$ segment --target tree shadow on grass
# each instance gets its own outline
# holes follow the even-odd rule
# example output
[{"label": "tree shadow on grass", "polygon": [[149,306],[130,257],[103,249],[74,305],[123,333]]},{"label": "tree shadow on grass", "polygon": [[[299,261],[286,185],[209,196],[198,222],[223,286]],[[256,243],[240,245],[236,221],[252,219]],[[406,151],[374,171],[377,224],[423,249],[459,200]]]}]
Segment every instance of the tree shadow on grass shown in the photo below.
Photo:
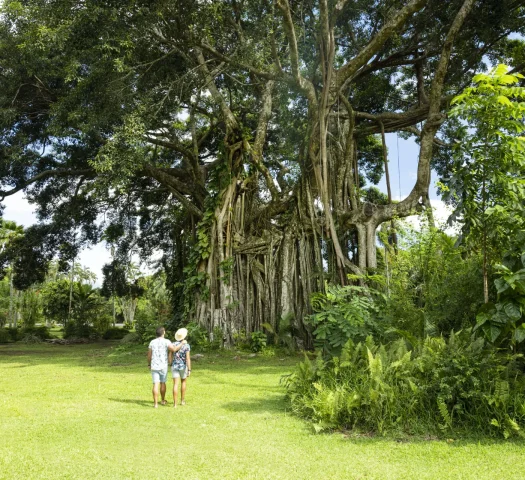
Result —
[{"label": "tree shadow on grass", "polygon": [[257,414],[264,413],[269,413],[273,414],[280,413],[285,414],[287,404],[284,396],[279,396],[273,395],[262,398],[254,398],[238,401],[229,402],[222,405],[221,407],[232,412],[244,412]]},{"label": "tree shadow on grass", "polygon": [[[92,344],[68,345],[53,345],[45,344],[29,345],[16,344],[0,345],[0,363],[3,367],[11,363],[16,365],[16,369],[22,366],[47,365],[62,365],[107,371],[113,370],[122,374],[133,374],[143,370],[146,349],[125,351],[116,350],[119,345],[94,343]],[[261,358],[237,361],[226,357],[212,357],[195,362],[195,371],[223,374],[239,373],[252,375],[281,373],[292,370],[293,365],[284,365],[273,359]]]},{"label": "tree shadow on grass", "polygon": [[112,398],[107,399],[114,402],[116,402],[128,404],[134,404],[143,407],[153,408],[153,401],[151,400],[144,400],[130,399]]}]

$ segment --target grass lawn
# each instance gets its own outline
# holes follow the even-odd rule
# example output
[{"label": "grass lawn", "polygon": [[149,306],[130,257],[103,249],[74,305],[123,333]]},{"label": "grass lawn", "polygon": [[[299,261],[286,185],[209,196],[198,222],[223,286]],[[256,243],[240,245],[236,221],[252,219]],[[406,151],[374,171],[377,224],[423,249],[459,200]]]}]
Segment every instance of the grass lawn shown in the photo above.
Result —
[{"label": "grass lawn", "polygon": [[[205,358],[194,362],[188,386],[187,406],[152,408],[150,377],[144,348],[120,350],[110,343],[68,346],[48,345],[27,346],[19,344],[0,346],[0,478],[5,479],[157,479],[174,477],[190,479],[525,479],[525,444],[514,442],[457,440],[452,443],[434,440],[401,442],[379,438],[349,438],[339,434],[314,435],[309,425],[287,413],[283,390],[279,385],[280,376],[290,371],[297,360],[259,357],[234,359],[235,353],[205,354]],[[171,401],[171,378],[168,397]]]}]

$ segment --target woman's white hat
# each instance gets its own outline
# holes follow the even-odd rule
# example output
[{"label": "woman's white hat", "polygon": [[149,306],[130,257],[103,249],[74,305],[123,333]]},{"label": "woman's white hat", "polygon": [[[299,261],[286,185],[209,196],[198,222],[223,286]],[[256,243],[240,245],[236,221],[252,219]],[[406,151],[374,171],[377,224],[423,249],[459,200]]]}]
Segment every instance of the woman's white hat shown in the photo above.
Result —
[{"label": "woman's white hat", "polygon": [[180,328],[175,334],[175,338],[178,342],[179,341],[183,340],[187,336],[188,330],[185,328]]}]

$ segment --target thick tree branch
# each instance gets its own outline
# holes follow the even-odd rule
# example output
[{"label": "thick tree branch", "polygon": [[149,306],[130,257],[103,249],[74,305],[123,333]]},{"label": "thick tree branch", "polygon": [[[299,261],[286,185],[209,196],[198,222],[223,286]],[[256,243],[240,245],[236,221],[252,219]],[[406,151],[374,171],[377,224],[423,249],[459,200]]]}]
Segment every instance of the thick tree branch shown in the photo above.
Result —
[{"label": "thick tree branch", "polygon": [[292,69],[292,75],[296,82],[298,87],[305,93],[312,107],[317,106],[317,100],[313,84],[302,76],[300,72],[300,64],[296,35],[290,8],[288,0],[275,0],[278,7],[282,14],[284,22],[283,24],[285,32],[289,44],[291,71]]},{"label": "thick tree branch", "polygon": [[[428,195],[431,171],[430,165],[435,135],[444,118],[441,110],[442,92],[454,41],[462,26],[467,16],[474,4],[475,0],[466,0],[457,14],[446,36],[442,51],[434,77],[432,81],[429,96],[429,113],[421,134],[421,143],[416,184],[406,199],[395,205],[392,213],[399,216],[405,216],[412,212],[422,205],[423,201]],[[386,215],[382,214],[380,219],[384,221]]]},{"label": "thick tree branch", "polygon": [[259,77],[264,78],[268,80],[276,80],[279,76],[272,73],[259,70],[250,65],[243,62],[240,62],[219,52],[209,45],[202,41],[201,47],[218,59],[224,62],[241,68]]},{"label": "thick tree branch", "polygon": [[351,60],[347,64],[340,68],[337,74],[336,86],[339,91],[344,84],[348,80],[375,55],[390,37],[395,33],[401,29],[410,16],[423,8],[426,4],[428,0],[411,0],[406,6],[396,12],[392,17],[362,50]]},{"label": "thick tree branch", "polygon": [[[185,184],[179,181],[161,169],[158,168],[151,165],[146,165],[144,168],[144,173],[157,181],[162,185],[169,189],[169,190],[191,214],[195,215],[198,218],[202,218],[203,212],[187,198],[185,197],[184,193],[191,194],[191,185]],[[189,187],[190,191],[187,191]]]},{"label": "thick tree branch", "polygon": [[262,159],[262,154],[266,138],[268,122],[271,116],[272,110],[272,93],[274,86],[274,81],[268,81],[265,87],[262,98],[262,104],[258,120],[256,135],[254,142],[251,147],[245,139],[245,149],[250,152],[251,156],[252,162],[265,178],[266,184],[271,194],[273,201],[277,200],[279,193],[271,176]]},{"label": "thick tree branch", "polygon": [[12,189],[4,191],[0,190],[0,201],[2,201],[7,197],[15,194],[20,191],[24,190],[26,188],[30,185],[39,181],[54,177],[83,176],[94,175],[94,169],[81,169],[77,170],[63,169],[56,169],[54,170],[48,170],[41,172],[33,177],[22,182]]},{"label": "thick tree branch", "polygon": [[197,60],[200,66],[200,70],[206,82],[206,86],[209,90],[214,100],[219,106],[224,120],[227,126],[227,130],[233,131],[238,128],[238,122],[215,84],[214,79],[208,68],[201,49],[197,48],[195,50]]},{"label": "thick tree branch", "polygon": [[194,156],[193,152],[179,143],[171,141],[154,138],[152,138],[149,136],[145,136],[144,140],[154,145],[160,146],[179,152],[191,162],[195,161],[194,160]]}]

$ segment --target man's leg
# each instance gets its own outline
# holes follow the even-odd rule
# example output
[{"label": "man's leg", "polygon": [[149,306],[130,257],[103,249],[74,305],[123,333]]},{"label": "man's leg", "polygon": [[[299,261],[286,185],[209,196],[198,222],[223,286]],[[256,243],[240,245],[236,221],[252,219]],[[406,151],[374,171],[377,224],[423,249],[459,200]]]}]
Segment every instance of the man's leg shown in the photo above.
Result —
[{"label": "man's leg", "polygon": [[185,403],[186,382],[186,378],[184,378],[183,380],[182,378],[181,389],[181,405],[184,405]]},{"label": "man's leg", "polygon": [[153,384],[152,394],[153,392],[154,407],[156,408],[158,407],[158,403],[159,387],[160,382],[157,382]]},{"label": "man's leg", "polygon": [[173,397],[174,405],[172,406],[176,407],[177,405],[177,396],[179,384],[179,377],[174,377],[173,380],[174,380],[173,391]]},{"label": "man's leg", "polygon": [[165,399],[166,391],[166,384],[165,382],[161,382],[160,385],[161,403],[163,405],[167,404],[166,403]]},{"label": "man's leg", "polygon": [[158,406],[159,384],[161,379],[160,380],[159,372],[156,370],[151,370],[151,373],[153,385],[152,391],[154,403],[154,407],[157,408]]}]

